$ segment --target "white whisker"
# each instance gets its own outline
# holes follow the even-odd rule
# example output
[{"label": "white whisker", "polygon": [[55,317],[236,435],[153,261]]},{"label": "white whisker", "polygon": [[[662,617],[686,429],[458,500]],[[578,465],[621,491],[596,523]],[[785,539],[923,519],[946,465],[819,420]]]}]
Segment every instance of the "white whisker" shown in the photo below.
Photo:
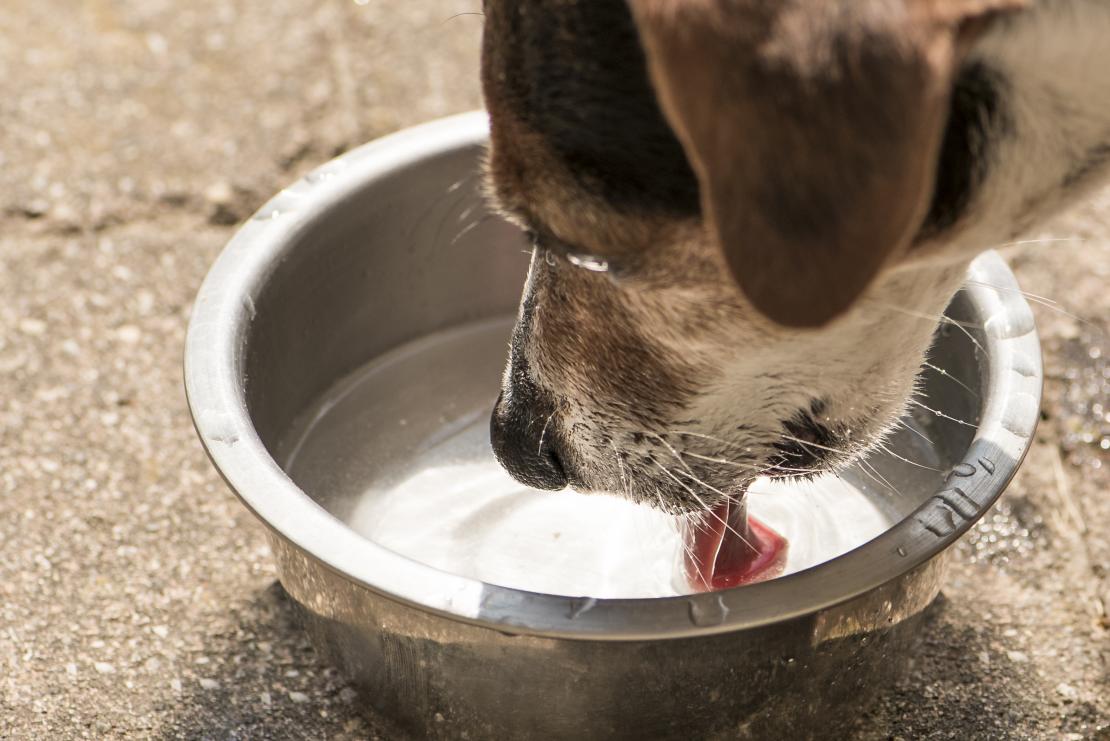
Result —
[{"label": "white whisker", "polygon": [[661,436],[655,433],[644,431],[649,435],[660,441],[670,452],[683,468],[692,473],[692,472],[688,465],[677,451]]},{"label": "white whisker", "polygon": [[970,284],[992,289],[1001,292],[1017,293],[1033,303],[1043,306],[1090,327],[1101,329],[1098,325],[1091,321],[1066,310],[1055,300],[1013,287],[997,285],[977,280],[967,280]]},{"label": "white whisker", "polygon": [[548,417],[541,431],[537,448],[537,455],[542,455],[543,445],[547,429],[556,412],[554,410]]},{"label": "white whisker", "polygon": [[[669,477],[681,486],[704,508],[705,512],[722,524],[728,530],[754,551],[758,553],[758,549],[753,546],[750,542],[723,519],[712,510],[693,490],[657,461],[653,460],[652,462]],[[703,486],[705,484],[699,481]]]},{"label": "white whisker", "polygon": [[871,303],[884,308],[902,313],[909,316],[936,323],[955,326],[962,331],[977,348],[986,355],[986,350],[980,342],[968,331],[968,327],[975,329],[982,329],[982,325],[955,320],[945,315],[934,316],[878,301],[871,299],[866,299]]},{"label": "white whisker", "polygon": [[1065,237],[1061,238],[1047,238],[1027,239],[997,244],[988,249],[1000,249],[1008,247],[1035,244],[1039,244],[1063,242],[1077,242],[1084,243],[1086,240],[1076,237]]},{"label": "white whisker", "polygon": [[938,366],[932,364],[926,361],[922,364],[932,369],[944,376],[948,378],[971,394],[976,398],[980,398],[977,392],[944,369]]},{"label": "white whisker", "polygon": [[[679,525],[680,542],[684,552],[689,561],[695,564],[702,581],[707,581],[694,551],[686,541],[686,540]],[[668,512],[661,495],[657,489],[653,489],[652,492],[659,505],[660,511]],[[682,521],[688,527],[697,527],[686,514],[679,514],[675,516]]]},{"label": "white whisker", "polygon": [[835,453],[839,455],[851,455],[848,451],[843,450],[823,445],[810,441],[803,440],[785,433],[780,433],[780,437],[787,440],[795,442],[807,447],[811,446],[820,449]]},{"label": "white whisker", "polygon": [[871,479],[885,488],[893,494],[900,497],[902,496],[901,492],[895,487],[870,464],[865,460],[861,459],[859,462],[861,471]]},{"label": "white whisker", "polygon": [[902,419],[896,421],[903,427],[919,437],[931,446],[935,443],[926,435]]},{"label": "white whisker", "polygon": [[740,468],[744,470],[758,470],[759,467],[752,464],[747,464],[704,455],[687,451],[684,451],[682,455],[710,462],[713,462]]},{"label": "white whisker", "polygon": [[615,459],[617,463],[619,476],[624,491],[627,498],[632,499],[631,489],[627,479],[623,460],[615,444],[611,438],[610,440],[610,445],[613,450]]},{"label": "white whisker", "polygon": [[940,473],[945,473],[941,470],[912,460],[897,453],[892,450],[882,442],[878,442],[876,446],[889,455],[910,465],[920,468]]},{"label": "white whisker", "polygon": [[463,227],[453,238],[449,246],[454,246],[467,234],[471,231],[492,218],[492,216],[487,214],[470,222],[467,226]]},{"label": "white whisker", "polygon": [[732,442],[707,434],[689,431],[677,430],[669,430],[666,434],[674,434],[693,437],[700,438],[719,443],[723,445],[734,447],[739,447],[738,443]]},{"label": "white whisker", "polygon": [[929,407],[923,403],[915,399],[910,399],[909,402],[926,410],[934,414],[935,415],[973,429],[978,429],[977,425],[959,419],[946,414],[938,410]]},{"label": "white whisker", "polygon": [[982,329],[982,325],[976,323],[957,320],[952,319],[943,314],[933,315],[880,301],[876,299],[866,298],[865,301],[881,308],[885,308],[912,317],[935,323],[947,323],[967,327],[973,329]]},{"label": "white whisker", "polygon": [[989,357],[986,348],[974,337],[966,326],[962,323],[945,316],[941,316],[939,322],[954,326],[962,332],[984,356]]},{"label": "white whisker", "polygon": [[474,174],[468,174],[454,182],[447,187],[445,193],[451,193],[457,191],[464,184],[476,177]]}]

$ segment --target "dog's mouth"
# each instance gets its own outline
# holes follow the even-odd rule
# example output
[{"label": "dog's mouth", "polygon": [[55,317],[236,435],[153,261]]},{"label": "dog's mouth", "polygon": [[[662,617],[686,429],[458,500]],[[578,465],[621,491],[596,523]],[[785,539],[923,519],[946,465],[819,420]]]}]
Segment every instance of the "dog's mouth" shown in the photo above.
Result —
[{"label": "dog's mouth", "polygon": [[687,578],[692,586],[701,591],[714,591],[770,579],[780,574],[784,569],[788,545],[785,539],[765,524],[748,516],[745,500],[726,499],[705,515],[701,523],[689,527],[686,533],[685,568]]},{"label": "dog's mouth", "polygon": [[559,453],[553,460],[561,478],[570,487],[583,492],[611,492],[684,518],[685,574],[691,587],[699,591],[721,590],[774,578],[784,570],[788,543],[770,527],[747,515],[745,487],[758,477],[809,478],[830,471],[846,461],[859,449],[849,430],[860,425],[828,413],[825,402],[814,400],[764,434],[750,425],[738,425],[735,436],[717,430],[699,431],[693,419],[667,424],[679,428],[670,431],[617,433],[582,423],[570,427],[580,438],[560,434],[562,424],[550,424],[545,440],[558,442]]}]

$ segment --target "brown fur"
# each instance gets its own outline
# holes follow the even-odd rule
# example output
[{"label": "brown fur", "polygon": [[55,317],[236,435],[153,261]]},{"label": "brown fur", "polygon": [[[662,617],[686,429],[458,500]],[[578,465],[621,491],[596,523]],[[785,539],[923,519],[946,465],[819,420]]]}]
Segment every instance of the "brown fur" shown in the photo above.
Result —
[{"label": "brown fur", "polygon": [[[1107,174],[1100,155],[1109,89],[1079,67],[1101,38],[1097,27],[1082,27],[1070,11],[1110,24],[1110,13],[1092,0],[1079,0],[1001,17],[1025,4],[1016,0],[487,0],[483,82],[491,119],[490,169],[495,192],[505,209],[534,236],[533,262],[492,429],[495,452],[511,473],[532,486],[612,491],[674,511],[701,511],[762,475],[790,475],[834,467],[877,444],[904,413],[939,317],[978,251],[1009,236],[1015,222],[1033,211],[1023,197],[1036,197],[1039,218],[1076,196],[1059,185],[1077,171],[1092,182]],[[1042,57],[1069,64],[1074,83],[1039,74]],[[1053,119],[1051,102],[1070,89],[1089,93]],[[1051,27],[1053,44],[1039,45],[1041,26]],[[1073,51],[1067,37],[1082,36],[1085,46]]]},{"label": "brown fur", "polygon": [[959,63],[960,29],[987,14],[1017,5],[1014,1],[877,3],[854,0],[815,2],[674,2],[670,0],[631,0],[665,112],[683,142],[701,180],[705,215],[736,280],[754,305],[779,323],[797,327],[822,325],[849,308],[882,268],[908,249],[929,204],[954,71]]}]

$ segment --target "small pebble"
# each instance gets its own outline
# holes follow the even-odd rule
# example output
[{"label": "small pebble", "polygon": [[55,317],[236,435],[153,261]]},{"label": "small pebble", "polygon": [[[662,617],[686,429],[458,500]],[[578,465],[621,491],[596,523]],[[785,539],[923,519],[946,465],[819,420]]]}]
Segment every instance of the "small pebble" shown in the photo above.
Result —
[{"label": "small pebble", "polygon": [[27,318],[20,321],[19,328],[23,333],[34,336],[41,335],[46,331],[47,325],[44,321],[36,319]]},{"label": "small pebble", "polygon": [[1028,655],[1020,651],[1013,650],[1007,651],[1007,655],[1010,660],[1015,663],[1027,663],[1029,659]]},{"label": "small pebble", "polygon": [[231,185],[226,182],[221,181],[213,184],[204,190],[204,196],[207,201],[214,205],[227,205],[231,203],[234,197],[234,193]]},{"label": "small pebble", "polygon": [[1066,683],[1062,682],[1055,687],[1056,692],[1068,702],[1072,702],[1078,699],[1078,690],[1074,687]]},{"label": "small pebble", "polygon": [[129,344],[135,344],[139,342],[142,336],[141,330],[137,326],[128,324],[117,328],[116,333],[116,337],[122,342]]},{"label": "small pebble", "polygon": [[289,699],[295,703],[303,703],[308,701],[308,696],[304,693],[296,691],[289,691]]},{"label": "small pebble", "polygon": [[198,680],[200,685],[203,689],[210,690],[219,689],[219,682],[213,679],[207,678],[202,678]]}]

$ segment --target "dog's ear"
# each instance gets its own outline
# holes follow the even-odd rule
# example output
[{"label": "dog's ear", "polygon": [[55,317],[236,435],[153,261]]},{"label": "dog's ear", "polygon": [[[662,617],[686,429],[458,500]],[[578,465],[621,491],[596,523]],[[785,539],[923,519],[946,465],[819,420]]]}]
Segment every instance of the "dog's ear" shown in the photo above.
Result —
[{"label": "dog's ear", "polygon": [[907,250],[929,206],[954,75],[970,39],[996,14],[1025,6],[1022,0],[629,0],[641,37],[659,102],[699,177],[706,223],[723,251],[734,278],[753,305],[773,320],[788,326],[820,326],[846,310],[883,268]]}]

